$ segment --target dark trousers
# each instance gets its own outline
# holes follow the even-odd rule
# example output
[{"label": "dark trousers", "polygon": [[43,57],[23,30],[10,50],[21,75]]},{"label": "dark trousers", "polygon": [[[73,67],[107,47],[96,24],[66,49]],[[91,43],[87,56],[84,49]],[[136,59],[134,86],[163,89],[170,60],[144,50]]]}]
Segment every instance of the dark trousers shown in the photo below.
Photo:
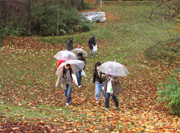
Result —
[{"label": "dark trousers", "polygon": [[[105,96],[105,104],[106,108],[109,108],[109,105],[110,93],[107,93],[106,91]],[[112,97],[115,103],[115,106],[118,107],[119,105],[119,103],[116,97],[116,96],[113,95]]]}]

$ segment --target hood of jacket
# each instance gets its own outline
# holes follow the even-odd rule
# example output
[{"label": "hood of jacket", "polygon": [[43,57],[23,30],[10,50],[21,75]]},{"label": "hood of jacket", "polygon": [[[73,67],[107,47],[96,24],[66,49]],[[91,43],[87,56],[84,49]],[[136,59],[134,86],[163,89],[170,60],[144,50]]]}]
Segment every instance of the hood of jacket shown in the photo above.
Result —
[{"label": "hood of jacket", "polygon": [[[69,37],[69,41],[72,42],[73,41],[73,37]],[[71,41],[71,39],[72,39],[72,40]]]}]

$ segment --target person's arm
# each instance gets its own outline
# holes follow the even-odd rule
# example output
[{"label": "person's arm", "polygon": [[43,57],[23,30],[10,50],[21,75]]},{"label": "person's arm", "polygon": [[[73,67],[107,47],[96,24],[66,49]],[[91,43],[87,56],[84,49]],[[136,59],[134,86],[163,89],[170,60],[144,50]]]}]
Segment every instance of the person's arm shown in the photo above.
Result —
[{"label": "person's arm", "polygon": [[105,81],[105,77],[101,76],[105,73],[103,73],[101,71],[100,78],[102,81]]},{"label": "person's arm", "polygon": [[114,83],[118,83],[119,81],[119,77],[117,76],[113,76],[115,77],[111,78],[111,82]]},{"label": "person's arm", "polygon": [[66,46],[67,51],[69,48],[69,41],[67,41]]},{"label": "person's arm", "polygon": [[88,42],[89,45],[92,45],[92,39],[90,38]]},{"label": "person's arm", "polygon": [[96,42],[94,37],[94,41],[95,45],[94,46],[96,45]]},{"label": "person's arm", "polygon": [[101,78],[104,82],[107,78],[107,75],[103,73],[101,76]]},{"label": "person's arm", "polygon": [[93,83],[95,83],[96,77],[95,72],[93,72]]},{"label": "person's arm", "polygon": [[57,88],[59,84],[60,80],[60,76],[58,76],[58,79],[57,79],[55,87]]},{"label": "person's arm", "polygon": [[85,69],[86,63],[85,57],[84,60],[85,65],[83,69]]},{"label": "person's arm", "polygon": [[62,76],[62,70],[61,70],[58,75],[58,78],[56,82],[55,87],[58,87],[60,81]]}]

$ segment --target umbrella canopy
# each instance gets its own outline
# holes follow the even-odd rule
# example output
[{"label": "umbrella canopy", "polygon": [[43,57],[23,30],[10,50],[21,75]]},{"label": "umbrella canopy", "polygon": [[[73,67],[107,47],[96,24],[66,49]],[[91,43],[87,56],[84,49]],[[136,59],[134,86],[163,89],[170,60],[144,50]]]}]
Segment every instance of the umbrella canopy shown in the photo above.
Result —
[{"label": "umbrella canopy", "polygon": [[75,73],[83,69],[85,65],[84,61],[76,60],[68,60],[62,63],[61,64],[57,69],[56,74],[57,75],[59,75],[60,71],[63,67],[64,66],[67,64],[70,64],[72,68]]},{"label": "umbrella canopy", "polygon": [[125,66],[117,62],[109,61],[108,61],[104,63],[99,66],[99,70],[103,73],[104,73],[115,76],[127,76],[129,73],[127,69],[126,70]]},{"label": "umbrella canopy", "polygon": [[88,53],[84,50],[80,48],[76,48],[72,50],[71,51],[76,54],[81,53],[83,53],[84,57],[87,57],[88,55]]},{"label": "umbrella canopy", "polygon": [[73,52],[69,51],[59,51],[55,56],[54,54],[54,59],[55,57],[58,61],[60,59],[61,60],[65,60],[69,59],[73,60],[77,59],[77,57]]}]

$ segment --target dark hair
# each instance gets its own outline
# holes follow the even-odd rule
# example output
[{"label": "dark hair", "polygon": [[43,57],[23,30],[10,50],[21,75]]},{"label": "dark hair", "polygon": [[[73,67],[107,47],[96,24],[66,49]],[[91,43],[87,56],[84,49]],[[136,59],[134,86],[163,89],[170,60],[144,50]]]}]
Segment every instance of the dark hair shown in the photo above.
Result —
[{"label": "dark hair", "polygon": [[83,56],[83,53],[79,52],[81,53],[78,53],[78,56]]},{"label": "dark hair", "polygon": [[[66,64],[66,66],[69,66],[70,74],[70,75],[72,79],[72,75],[73,71],[70,64]],[[63,76],[61,77],[65,78],[65,77],[67,70],[66,71],[65,66],[63,66]]]},{"label": "dark hair", "polygon": [[96,70],[96,67],[101,65],[100,61],[99,63],[98,61],[95,65],[95,69],[93,70]]}]

